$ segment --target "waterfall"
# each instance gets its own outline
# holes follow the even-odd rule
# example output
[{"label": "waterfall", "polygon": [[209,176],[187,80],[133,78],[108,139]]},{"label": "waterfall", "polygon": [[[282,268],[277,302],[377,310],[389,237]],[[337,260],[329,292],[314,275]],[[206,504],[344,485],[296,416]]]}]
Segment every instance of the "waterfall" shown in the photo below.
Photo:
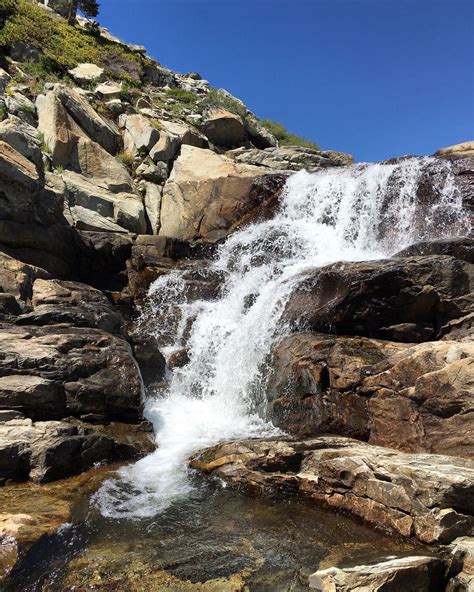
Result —
[{"label": "waterfall", "polygon": [[[187,288],[186,270],[176,271],[161,277],[151,286],[141,323],[151,329],[167,353],[186,347],[189,359],[183,367],[174,369],[164,390],[148,397],[147,417],[154,423],[158,448],[153,454],[120,471],[120,479],[107,481],[95,498],[102,514],[114,517],[143,517],[157,514],[193,488],[186,461],[194,451],[223,440],[247,437],[266,437],[279,433],[265,418],[265,399],[266,361],[274,343],[286,330],[280,320],[288,298],[305,271],[336,261],[355,261],[385,258],[419,240],[464,235],[467,230],[461,197],[456,190],[449,163],[430,158],[408,158],[393,163],[362,165],[324,170],[316,173],[298,172],[288,179],[278,211],[272,219],[250,225],[231,235],[201,273],[203,280],[220,283],[218,297],[194,299]],[[423,177],[428,170],[432,179],[434,198],[427,203],[420,196]]]}]

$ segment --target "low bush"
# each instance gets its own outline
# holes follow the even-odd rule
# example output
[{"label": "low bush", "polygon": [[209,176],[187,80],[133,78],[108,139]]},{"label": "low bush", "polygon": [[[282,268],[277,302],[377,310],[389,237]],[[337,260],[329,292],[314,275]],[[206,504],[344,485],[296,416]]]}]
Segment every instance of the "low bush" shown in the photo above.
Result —
[{"label": "low bush", "polygon": [[[41,68],[45,69],[47,73],[66,74],[67,70],[83,62],[91,62],[103,67],[111,77],[121,79],[130,79],[139,80],[142,72],[141,58],[135,53],[120,45],[95,35],[89,34],[78,27],[69,26],[62,17],[46,12],[35,3],[28,0],[0,0],[0,19],[4,17],[4,25],[0,32],[0,45],[7,50],[16,42],[20,41],[32,45],[42,53],[43,59]],[[6,3],[6,7],[1,7]]]},{"label": "low bush", "polygon": [[171,98],[181,103],[189,105],[196,103],[196,95],[193,93],[184,89],[178,88],[171,88],[166,91],[167,97]]},{"label": "low bush", "polygon": [[290,132],[280,123],[266,119],[262,119],[259,123],[274,136],[275,136],[281,146],[297,146],[316,150],[320,150],[319,146],[315,142],[308,140]]},{"label": "low bush", "polygon": [[214,108],[223,108],[241,117],[245,121],[247,114],[247,110],[244,104],[221,91],[216,89],[211,89],[207,95],[199,103],[200,110],[203,111]]}]

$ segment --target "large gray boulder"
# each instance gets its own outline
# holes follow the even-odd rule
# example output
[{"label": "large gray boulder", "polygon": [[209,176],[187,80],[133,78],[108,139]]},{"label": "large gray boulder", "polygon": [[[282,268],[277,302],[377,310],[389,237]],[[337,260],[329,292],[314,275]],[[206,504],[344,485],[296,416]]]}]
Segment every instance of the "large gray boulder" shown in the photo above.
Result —
[{"label": "large gray boulder", "polygon": [[36,128],[14,116],[11,116],[0,123],[0,139],[8,144],[27,159],[35,164],[38,171],[42,171],[42,159],[41,144],[38,138],[38,133]]},{"label": "large gray boulder", "polygon": [[71,223],[78,229],[117,232],[128,232],[145,233],[147,229],[143,201],[141,195],[137,193],[123,192],[115,193],[107,189],[107,182],[99,185],[100,181],[96,178],[91,179],[70,171],[66,171],[61,175],[67,187],[66,214]]},{"label": "large gray boulder", "polygon": [[132,158],[138,155],[144,156],[149,153],[152,147],[157,143],[160,138],[160,132],[154,127],[149,119],[142,115],[136,114],[123,116],[124,136],[124,149],[126,154]]},{"label": "large gray boulder", "polygon": [[353,164],[354,161],[352,156],[348,154],[332,151],[323,151],[295,146],[284,146],[280,147],[271,147],[264,149],[246,149],[242,148],[228,152],[228,156],[233,158],[239,163],[263,167],[274,171],[295,172],[304,169],[310,172],[314,172],[323,168],[338,166],[345,166]]}]

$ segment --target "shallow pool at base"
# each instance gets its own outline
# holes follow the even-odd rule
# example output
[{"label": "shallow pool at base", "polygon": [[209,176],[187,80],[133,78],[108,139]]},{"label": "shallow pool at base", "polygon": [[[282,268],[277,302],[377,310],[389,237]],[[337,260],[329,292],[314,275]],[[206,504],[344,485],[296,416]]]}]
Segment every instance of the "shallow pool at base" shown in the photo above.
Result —
[{"label": "shallow pool at base", "polygon": [[251,498],[203,481],[188,498],[172,505],[163,513],[151,519],[134,520],[105,518],[93,509],[81,525],[65,529],[58,535],[38,545],[18,570],[10,590],[21,590],[25,592],[86,591],[151,592],[172,591],[181,592],[271,592],[307,590],[307,577],[320,567],[367,563],[391,556],[402,556],[421,552],[420,548],[398,538],[372,530],[354,520],[299,503]]}]

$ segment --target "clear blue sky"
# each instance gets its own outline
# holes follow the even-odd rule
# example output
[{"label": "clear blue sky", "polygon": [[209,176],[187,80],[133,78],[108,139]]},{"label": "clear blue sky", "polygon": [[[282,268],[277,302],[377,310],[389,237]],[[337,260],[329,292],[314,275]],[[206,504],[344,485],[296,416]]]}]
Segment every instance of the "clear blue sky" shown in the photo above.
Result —
[{"label": "clear blue sky", "polygon": [[405,154],[430,154],[440,147],[474,138],[474,0],[101,0],[100,22],[125,41],[146,45],[150,55],[177,72],[197,71],[215,87],[223,87],[242,99],[257,115],[282,122],[292,131],[315,140],[323,147],[352,153],[358,161],[372,161]]}]

